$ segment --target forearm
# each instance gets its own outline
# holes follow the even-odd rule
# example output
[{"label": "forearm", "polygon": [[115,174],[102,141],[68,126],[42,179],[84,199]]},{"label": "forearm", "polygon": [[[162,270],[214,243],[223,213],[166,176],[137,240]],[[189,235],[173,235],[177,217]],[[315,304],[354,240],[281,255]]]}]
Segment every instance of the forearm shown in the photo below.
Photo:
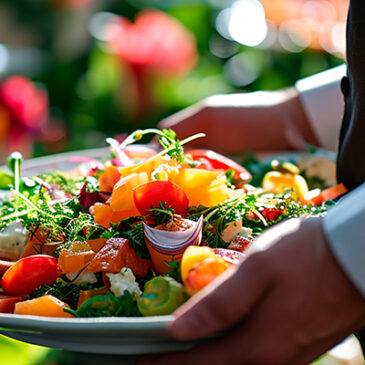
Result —
[{"label": "forearm", "polygon": [[208,138],[197,141],[195,146],[209,148],[213,146],[217,151],[234,155],[239,155],[248,149],[255,150],[279,150],[302,149],[305,142],[334,150],[337,143],[344,106],[343,98],[340,89],[340,84],[342,77],[346,72],[346,66],[341,66],[304,79],[297,82],[296,86],[285,90],[222,95],[215,95],[162,121],[160,127],[174,129],[181,138],[199,132],[206,132]]},{"label": "forearm", "polygon": [[[230,135],[227,146],[230,150],[226,153],[242,153],[244,149],[259,150],[287,150],[300,148],[303,140],[313,144],[317,144],[316,139],[310,128],[306,115],[299,98],[298,94],[294,88],[272,92],[259,92],[248,94],[246,98],[242,98],[242,104],[225,107],[220,106],[214,110],[217,118],[222,120],[226,130]],[[209,132],[212,136],[215,131],[214,127]]]},{"label": "forearm", "polygon": [[300,149],[304,140],[315,145],[318,141],[312,131],[298,94],[295,87],[283,90],[270,92],[258,92],[241,94],[216,95],[206,99],[202,102],[167,119],[162,123],[162,127],[175,129],[181,138],[190,134],[203,131],[207,134],[207,138],[196,142],[196,146],[208,148],[214,147],[217,151],[233,155],[238,155],[249,149],[254,150],[281,150]]}]

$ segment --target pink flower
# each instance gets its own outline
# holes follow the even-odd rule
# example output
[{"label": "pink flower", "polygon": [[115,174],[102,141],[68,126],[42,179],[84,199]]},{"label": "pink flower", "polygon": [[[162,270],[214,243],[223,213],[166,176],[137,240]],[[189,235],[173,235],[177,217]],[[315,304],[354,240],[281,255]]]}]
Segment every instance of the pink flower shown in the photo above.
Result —
[{"label": "pink flower", "polygon": [[48,95],[43,89],[36,87],[34,83],[27,78],[20,76],[14,76],[7,79],[0,84],[0,124],[2,125],[0,138],[5,140],[1,145],[7,144],[6,148],[7,152],[18,150],[27,155],[31,154],[33,141],[33,137],[39,134],[43,126],[47,123],[48,117]]},{"label": "pink flower", "polygon": [[6,108],[7,108],[12,117],[13,122],[23,126],[30,130],[37,130],[48,121],[48,97],[45,91],[36,87],[32,81],[22,76],[14,76],[4,81],[0,87],[0,103]]},{"label": "pink flower", "polygon": [[194,66],[198,57],[194,36],[175,19],[160,11],[152,9],[148,9],[140,12],[137,16],[134,24],[124,17],[119,17],[107,25],[106,33],[110,49],[123,61],[133,66],[140,66],[154,73],[168,75],[184,74],[190,71]]},{"label": "pink flower", "polygon": [[177,20],[162,12],[154,9],[140,11],[133,24],[126,17],[115,17],[106,25],[105,34],[109,48],[116,55],[123,65],[123,76],[125,81],[122,85],[123,91],[119,96],[128,116],[135,120],[143,120],[146,115],[154,112],[158,104],[154,94],[154,78],[160,76],[182,76],[191,71],[197,61],[198,57],[194,36]]}]

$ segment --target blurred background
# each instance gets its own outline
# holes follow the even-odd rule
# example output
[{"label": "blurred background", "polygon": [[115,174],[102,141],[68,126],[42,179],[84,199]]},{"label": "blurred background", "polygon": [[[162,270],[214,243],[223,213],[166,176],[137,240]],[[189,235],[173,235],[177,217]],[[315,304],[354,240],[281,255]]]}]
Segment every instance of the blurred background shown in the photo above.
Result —
[{"label": "blurred background", "polygon": [[[292,85],[298,79],[343,63],[345,52],[345,31],[348,0],[95,0],[0,0],[0,162],[4,161],[9,151],[20,150],[26,158],[70,150],[104,146],[106,136],[121,136],[137,128],[155,126],[159,120],[212,94],[276,89]],[[72,363],[71,354],[23,344],[0,337],[0,364],[45,364]],[[322,364],[361,364],[363,360],[336,359],[332,356],[318,360]]]},{"label": "blurred background", "polygon": [[345,51],[345,25],[348,0],[83,0],[0,0],[0,160],[4,160],[9,151],[19,150],[27,157],[56,153],[61,151],[104,146],[106,136],[122,135],[140,127],[154,126],[162,118],[212,94],[263,89],[275,89],[291,85],[298,79],[343,63]]}]

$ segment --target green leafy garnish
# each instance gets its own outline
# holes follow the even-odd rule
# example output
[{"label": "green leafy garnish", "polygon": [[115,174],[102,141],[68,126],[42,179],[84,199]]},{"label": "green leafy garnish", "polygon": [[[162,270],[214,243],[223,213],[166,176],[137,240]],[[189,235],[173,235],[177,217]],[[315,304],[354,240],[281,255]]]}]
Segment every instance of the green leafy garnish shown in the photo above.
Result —
[{"label": "green leafy garnish", "polygon": [[180,262],[175,261],[175,258],[173,257],[171,262],[168,262],[168,264],[171,268],[170,272],[166,274],[166,276],[170,277],[174,279],[178,282],[182,283],[181,272],[181,267]]},{"label": "green leafy garnish", "polygon": [[131,217],[121,221],[117,224],[111,224],[111,229],[103,234],[102,237],[108,238],[115,237],[120,237],[128,239],[130,244],[137,254],[146,259],[151,258],[145,243],[145,238],[142,221],[142,217],[136,217]]},{"label": "green leafy garnish", "polygon": [[141,316],[141,315],[138,309],[136,301],[130,293],[126,290],[125,290],[122,297],[115,297],[110,291],[105,295],[99,295],[89,299],[80,306],[77,310],[73,310],[63,309],[78,318],[99,317],[123,316],[130,317],[130,316],[137,317]]},{"label": "green leafy garnish", "polygon": [[163,202],[159,202],[159,207],[153,207],[149,210],[153,215],[154,221],[156,225],[172,222],[174,218],[175,212],[173,208],[172,207],[166,208],[164,206]]},{"label": "green leafy garnish", "polygon": [[31,297],[36,298],[46,295],[52,295],[70,305],[71,309],[76,309],[77,307],[80,294],[80,291],[85,290],[99,289],[104,285],[102,281],[101,275],[99,275],[98,282],[92,284],[78,285],[74,283],[75,278],[74,280],[70,280],[64,275],[63,275],[57,279],[56,282],[50,285],[43,285],[39,288],[35,290]]}]

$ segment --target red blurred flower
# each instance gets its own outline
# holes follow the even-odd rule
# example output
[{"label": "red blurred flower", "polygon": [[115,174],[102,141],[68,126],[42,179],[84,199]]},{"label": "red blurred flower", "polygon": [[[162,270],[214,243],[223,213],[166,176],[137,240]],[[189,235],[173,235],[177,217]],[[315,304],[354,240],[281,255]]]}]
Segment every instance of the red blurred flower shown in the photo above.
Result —
[{"label": "red blurred flower", "polygon": [[0,137],[7,146],[7,152],[18,150],[22,152],[27,156],[31,153],[34,136],[40,133],[42,126],[44,126],[48,119],[48,97],[45,91],[35,86],[33,82],[27,78],[20,76],[13,76],[4,81],[0,85],[0,126]]},{"label": "red blurred flower", "polygon": [[134,24],[124,17],[113,18],[113,21],[107,25],[106,34],[110,49],[119,56],[121,60],[131,65],[138,65],[148,69],[154,73],[169,75],[184,74],[190,71],[196,63],[198,56],[194,37],[186,28],[175,19],[160,11],[152,9],[147,9],[139,13],[136,18]]},{"label": "red blurred flower", "polygon": [[177,20],[162,12],[154,9],[148,9],[140,12],[132,24],[127,18],[116,16],[106,25],[105,34],[109,48],[116,55],[123,65],[124,82],[122,85],[124,92],[118,95],[125,108],[130,117],[141,120],[148,114],[153,111],[157,105],[153,92],[154,76],[181,76],[189,72],[194,66],[198,57],[194,36],[181,24]]}]

